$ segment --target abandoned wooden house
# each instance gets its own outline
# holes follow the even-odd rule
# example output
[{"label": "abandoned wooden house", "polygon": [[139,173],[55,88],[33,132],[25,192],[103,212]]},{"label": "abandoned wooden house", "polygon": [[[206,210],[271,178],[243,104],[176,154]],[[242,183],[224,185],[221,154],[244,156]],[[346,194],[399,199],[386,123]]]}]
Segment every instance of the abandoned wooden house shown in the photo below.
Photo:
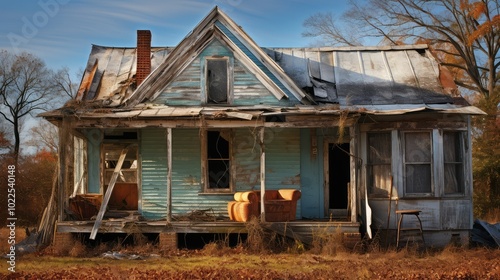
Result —
[{"label": "abandoned wooden house", "polygon": [[[472,190],[470,116],[483,113],[461,98],[449,72],[437,62],[426,45],[329,48],[261,48],[229,17],[216,6],[176,47],[151,47],[151,33],[146,30],[137,30],[137,46],[133,48],[93,46],[76,98],[60,109],[41,115],[60,128],[60,162],[58,196],[58,215],[55,242],[63,242],[74,233],[97,234],[126,233],[132,230],[158,234],[161,246],[177,246],[179,233],[246,233],[245,222],[254,215],[270,228],[307,241],[319,229],[340,230],[353,242],[373,232],[388,230],[395,241],[401,210],[413,210],[421,220],[425,244],[438,246],[447,244],[452,238],[467,242],[472,223]],[[411,217],[405,218],[403,227],[414,227]]]}]

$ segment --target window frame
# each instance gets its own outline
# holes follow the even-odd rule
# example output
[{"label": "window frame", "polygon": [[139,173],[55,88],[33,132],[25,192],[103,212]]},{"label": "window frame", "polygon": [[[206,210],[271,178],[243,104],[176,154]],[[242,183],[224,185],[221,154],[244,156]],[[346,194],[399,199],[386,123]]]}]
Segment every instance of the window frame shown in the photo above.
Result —
[{"label": "window frame", "polygon": [[[389,198],[390,194],[390,189],[386,195],[380,194],[373,191],[374,188],[373,183],[374,182],[373,177],[373,166],[388,166],[390,171],[389,180],[392,175],[393,171],[393,146],[392,131],[367,131],[366,134],[366,176],[366,180],[368,195],[373,198]],[[389,137],[389,159],[388,163],[370,163],[370,135],[374,134],[387,134]],[[388,186],[390,188],[393,186]]]},{"label": "window frame", "polygon": [[[204,95],[202,100],[204,104],[208,104],[212,106],[223,105],[221,106],[233,104],[233,96],[232,92],[233,84],[233,60],[228,56],[207,56],[204,58],[204,62],[203,81],[204,81],[203,88]],[[222,60],[226,62],[226,79],[227,79],[226,83],[227,87],[226,92],[226,101],[218,103],[216,102],[211,102],[209,97],[210,97],[209,83],[210,81],[208,76],[209,72],[209,66],[208,68],[209,61],[214,61],[216,60]]]},{"label": "window frame", "polygon": [[[407,130],[401,131],[401,135],[400,139],[401,143],[401,155],[403,182],[403,192],[405,197],[435,197],[435,182],[434,184],[435,173],[434,168],[435,164],[434,153],[433,132],[432,130],[426,130]],[[406,135],[413,133],[424,133],[428,134],[429,138],[429,162],[420,161],[422,162],[407,162],[406,155],[406,150],[407,146],[406,139]],[[429,165],[430,177],[430,188],[428,192],[409,192],[407,182],[407,165]]]},{"label": "window frame", "polygon": [[[466,158],[467,156],[465,147],[466,147],[465,131],[455,130],[442,130],[442,145],[441,147],[443,155],[442,159],[443,164],[442,168],[443,172],[443,181],[442,196],[451,197],[461,197],[466,195],[466,176],[465,172],[466,164]],[[448,164],[461,165],[460,169],[461,175],[461,182],[459,182],[460,186],[459,185],[460,191],[458,192],[454,192],[446,193],[446,165]],[[461,161],[457,162],[458,161],[452,162],[447,162],[445,158],[446,153],[445,152],[445,133],[451,133],[455,134],[455,137],[459,137],[458,149],[461,157]]]},{"label": "window frame", "polygon": [[[234,193],[235,184],[234,181],[234,167],[233,160],[234,162],[233,147],[233,143],[234,137],[232,129],[206,129],[201,133],[202,139],[201,143],[202,155],[202,193],[209,194],[223,194]],[[209,162],[211,160],[225,160],[229,161],[229,188],[211,188],[210,185],[209,173],[210,175]],[[217,131],[220,133],[224,133],[230,139],[226,139],[228,143],[228,151],[229,157],[222,159],[210,159],[208,152],[208,131]]]}]

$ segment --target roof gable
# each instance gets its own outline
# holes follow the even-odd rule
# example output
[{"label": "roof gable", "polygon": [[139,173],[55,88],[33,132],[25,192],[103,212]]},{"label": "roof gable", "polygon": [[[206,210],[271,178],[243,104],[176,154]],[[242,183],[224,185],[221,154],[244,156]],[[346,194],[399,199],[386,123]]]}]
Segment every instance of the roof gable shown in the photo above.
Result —
[{"label": "roof gable", "polygon": [[193,29],[193,31],[176,46],[162,64],[153,71],[136,90],[131,96],[124,100],[125,106],[132,107],[138,104],[155,100],[172,81],[198,57],[203,50],[215,39],[224,43],[226,47],[232,51],[235,58],[242,62],[273,95],[278,100],[287,99],[294,103],[304,103],[309,105],[310,101],[306,95],[264,51],[231,19],[216,7]]},{"label": "roof gable", "polygon": [[259,105],[263,104],[272,105],[285,105],[290,103],[288,99],[282,98],[282,95],[276,96],[264,85],[265,81],[261,81],[255,73],[256,69],[249,69],[245,63],[223,42],[215,37],[200,53],[200,54],[192,59],[189,65],[181,71],[161,90],[157,96],[153,96],[150,100],[153,104],[170,105],[199,106],[206,98],[207,93],[205,87],[206,82],[205,72],[207,60],[214,58],[219,58],[223,57],[227,58],[230,70],[230,105]]}]

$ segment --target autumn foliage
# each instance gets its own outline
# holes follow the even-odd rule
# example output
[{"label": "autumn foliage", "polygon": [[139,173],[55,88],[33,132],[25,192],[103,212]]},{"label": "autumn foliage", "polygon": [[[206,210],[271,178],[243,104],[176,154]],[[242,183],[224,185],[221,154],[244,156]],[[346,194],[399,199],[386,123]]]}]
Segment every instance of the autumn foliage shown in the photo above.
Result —
[{"label": "autumn foliage", "polygon": [[[33,155],[24,155],[19,158],[15,173],[16,209],[15,213],[19,224],[26,226],[37,226],[40,220],[44,210],[47,205],[51,192],[53,174],[57,164],[57,155],[46,150],[42,150]],[[7,173],[7,166],[15,163],[14,158],[7,155],[3,155],[1,161],[0,177],[2,182],[0,192],[7,193],[7,187],[4,183]],[[0,205],[7,205],[6,196],[2,195],[0,198]],[[6,211],[2,211],[0,219],[5,220]]]}]

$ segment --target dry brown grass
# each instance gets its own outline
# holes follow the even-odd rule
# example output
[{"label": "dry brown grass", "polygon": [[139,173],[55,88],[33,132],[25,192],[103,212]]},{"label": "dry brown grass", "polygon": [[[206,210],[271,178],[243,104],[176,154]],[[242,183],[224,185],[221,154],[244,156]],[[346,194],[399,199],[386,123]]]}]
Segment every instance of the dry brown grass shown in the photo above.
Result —
[{"label": "dry brown grass", "polygon": [[493,208],[488,211],[489,212],[485,215],[484,219],[485,221],[491,224],[499,223],[500,221],[500,208]]},{"label": "dry brown grass", "polygon": [[[11,244],[8,244],[8,240],[10,233],[10,229],[6,228],[1,228],[0,231],[0,252],[3,253],[7,252],[10,248]],[[26,238],[26,234],[25,229],[26,228],[16,227],[15,234],[15,236],[16,244]]]}]

